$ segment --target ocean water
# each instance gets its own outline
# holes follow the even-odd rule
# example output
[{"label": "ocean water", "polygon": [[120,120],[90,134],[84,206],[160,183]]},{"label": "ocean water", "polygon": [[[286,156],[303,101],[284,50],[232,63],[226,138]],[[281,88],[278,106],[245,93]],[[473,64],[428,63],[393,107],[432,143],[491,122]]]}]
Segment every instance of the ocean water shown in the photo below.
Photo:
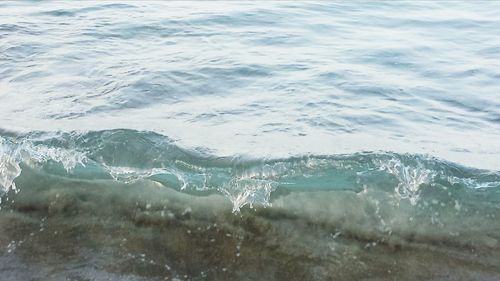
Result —
[{"label": "ocean water", "polygon": [[0,10],[0,280],[500,280],[500,2],[285,2],[167,2],[101,1],[63,2],[1,1]]}]

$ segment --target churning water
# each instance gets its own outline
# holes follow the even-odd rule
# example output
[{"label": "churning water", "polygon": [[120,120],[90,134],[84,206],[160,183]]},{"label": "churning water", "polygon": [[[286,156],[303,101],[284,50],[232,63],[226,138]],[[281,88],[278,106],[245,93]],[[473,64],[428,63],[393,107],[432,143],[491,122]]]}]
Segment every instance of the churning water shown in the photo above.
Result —
[{"label": "churning water", "polygon": [[500,274],[500,2],[285,2],[82,2],[76,3],[3,1],[0,10],[0,280],[499,280]]}]

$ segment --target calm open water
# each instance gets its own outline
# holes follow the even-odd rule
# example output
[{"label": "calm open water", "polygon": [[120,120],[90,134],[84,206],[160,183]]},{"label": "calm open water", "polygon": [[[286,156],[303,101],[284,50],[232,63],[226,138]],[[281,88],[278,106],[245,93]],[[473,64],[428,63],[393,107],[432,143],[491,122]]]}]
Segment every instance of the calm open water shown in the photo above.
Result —
[{"label": "calm open water", "polygon": [[399,2],[360,3],[224,2],[125,2],[121,4],[110,2],[14,2],[0,3],[0,83],[1,95],[0,114],[1,128],[22,131],[87,131],[120,128],[152,131],[177,139],[182,146],[208,148],[221,155],[248,154],[256,157],[294,155],[307,153],[332,154],[377,150],[428,154],[479,168],[500,169],[500,7],[498,2],[465,3]]}]

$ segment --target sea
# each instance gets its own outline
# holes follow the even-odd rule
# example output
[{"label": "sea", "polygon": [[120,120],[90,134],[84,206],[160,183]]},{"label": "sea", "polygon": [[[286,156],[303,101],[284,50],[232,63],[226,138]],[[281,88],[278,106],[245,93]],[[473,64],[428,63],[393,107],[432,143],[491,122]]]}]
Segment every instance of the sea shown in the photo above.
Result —
[{"label": "sea", "polygon": [[500,280],[500,1],[131,1],[0,1],[0,280],[134,280],[478,280]]}]

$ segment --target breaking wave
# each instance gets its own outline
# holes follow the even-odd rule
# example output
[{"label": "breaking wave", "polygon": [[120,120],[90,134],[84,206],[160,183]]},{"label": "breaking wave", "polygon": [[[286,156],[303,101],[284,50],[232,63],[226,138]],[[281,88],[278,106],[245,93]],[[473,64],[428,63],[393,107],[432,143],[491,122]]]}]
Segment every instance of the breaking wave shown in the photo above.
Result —
[{"label": "breaking wave", "polygon": [[37,132],[21,135],[4,132],[0,138],[0,187],[4,192],[10,189],[17,189],[15,181],[22,173],[22,166],[28,166],[48,174],[64,177],[92,180],[110,179],[126,183],[141,180],[149,180],[187,193],[200,194],[221,193],[231,200],[235,212],[246,205],[252,206],[256,204],[267,206],[274,191],[293,191],[348,190],[361,192],[372,189],[381,190],[400,200],[407,200],[413,205],[417,204],[423,189],[492,190],[500,188],[500,172],[470,168],[424,155],[400,154],[388,152],[363,152],[341,155],[307,155],[278,159],[254,158],[250,156],[234,156],[218,157],[200,149],[187,150],[177,146],[173,140],[156,133],[120,129],[114,130],[80,133],[57,133]]}]

